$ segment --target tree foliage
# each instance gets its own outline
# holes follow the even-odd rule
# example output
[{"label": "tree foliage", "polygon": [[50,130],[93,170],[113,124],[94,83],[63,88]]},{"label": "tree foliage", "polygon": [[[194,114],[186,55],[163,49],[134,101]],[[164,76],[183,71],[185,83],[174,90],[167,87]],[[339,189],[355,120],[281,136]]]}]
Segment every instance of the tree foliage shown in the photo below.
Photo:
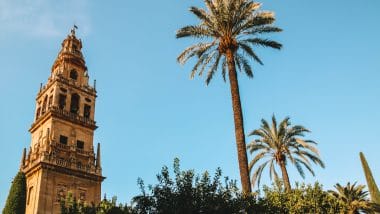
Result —
[{"label": "tree foliage", "polygon": [[180,169],[179,160],[175,158],[173,174],[175,178],[171,178],[168,167],[164,166],[161,171],[157,176],[158,184],[145,188],[144,183],[140,178],[138,182],[142,191],[141,195],[134,197],[133,202],[133,210],[137,213],[163,213],[167,214],[182,213],[239,213],[242,211],[253,211],[256,199],[252,196],[243,197],[236,185],[236,181],[231,180],[226,177],[222,180],[222,173],[220,169],[216,170],[215,174],[212,178],[207,171],[200,175],[196,175],[193,170],[187,170],[183,171]]},{"label": "tree foliage", "polygon": [[61,214],[130,214],[131,212],[130,207],[127,206],[122,204],[117,204],[117,199],[114,195],[111,200],[108,200],[105,196],[104,198],[99,205],[95,206],[95,204],[86,204],[72,196],[72,195],[69,191],[69,193],[66,198],[66,199],[61,201]]},{"label": "tree foliage", "polygon": [[249,78],[253,77],[253,73],[250,60],[263,64],[262,60],[258,56],[254,50],[258,47],[267,47],[277,49],[281,49],[282,45],[274,40],[262,37],[262,35],[283,31],[279,28],[272,25],[275,20],[274,13],[265,11],[260,11],[261,4],[250,0],[236,0],[232,1],[218,0],[204,0],[206,6],[206,10],[198,7],[191,7],[190,11],[199,19],[200,23],[196,25],[188,25],[178,30],[176,34],[176,38],[191,37],[207,41],[198,43],[187,48],[179,55],[177,59],[179,63],[184,64],[191,58],[197,58],[197,62],[191,72],[191,79],[197,74],[202,75],[208,68],[206,82],[208,85],[217,70],[221,66],[223,79],[226,80],[226,72],[228,68],[227,57],[227,52],[231,51],[233,55],[233,60],[238,70],[244,71]]},{"label": "tree foliage", "polygon": [[[192,170],[181,170],[179,160],[175,158],[172,171],[165,165],[157,176],[157,184],[145,186],[143,180],[139,178],[138,183],[142,192],[133,198],[130,206],[117,203],[116,196],[109,200],[105,197],[98,206],[84,204],[72,197],[72,194],[68,194],[67,200],[62,201],[62,214],[186,214],[201,213],[220,214],[243,213],[278,214],[302,214],[306,213],[315,214],[341,214],[350,213],[350,210],[366,212],[371,213],[379,208],[369,201],[363,185],[349,185],[346,187],[337,188],[338,192],[325,191],[318,182],[313,185],[297,184],[290,191],[286,191],[284,184],[280,179],[271,187],[264,186],[261,193],[260,191],[250,195],[242,194],[235,181],[223,176],[219,168],[212,177],[207,171],[201,174],[197,174]],[[342,198],[348,198],[347,192],[359,193],[357,194],[351,194],[359,204]],[[360,205],[361,209],[351,209],[353,205]],[[367,207],[361,206],[365,203]],[[347,189],[351,191],[342,190],[341,189]]]},{"label": "tree foliage", "polygon": [[334,186],[336,190],[334,191],[330,191],[331,193],[340,203],[344,212],[345,213],[354,214],[358,214],[363,212],[368,213],[374,213],[375,211],[379,212],[379,206],[376,204],[371,202],[368,198],[368,192],[364,190],[366,186],[362,185],[356,185],[356,182],[351,185],[349,181],[346,186],[343,186],[338,183]]},{"label": "tree foliage", "polygon": [[341,212],[341,207],[338,201],[327,192],[323,190],[321,185],[318,182],[313,185],[298,184],[290,191],[286,191],[281,180],[277,184],[272,187],[264,186],[263,190],[264,196],[259,198],[258,207],[258,213],[283,214],[302,214],[306,213],[335,214]]},{"label": "tree foliage", "polygon": [[258,183],[259,186],[262,173],[265,167],[269,166],[270,178],[274,178],[275,181],[279,180],[278,174],[276,171],[276,165],[280,167],[284,184],[288,192],[291,188],[286,166],[288,162],[295,165],[300,175],[304,178],[305,176],[304,167],[314,176],[314,172],[311,166],[311,162],[317,164],[324,168],[324,163],[320,158],[318,150],[314,145],[318,144],[315,141],[303,139],[305,133],[310,132],[309,130],[302,126],[298,125],[291,126],[290,119],[288,116],[278,124],[274,115],[273,114],[271,124],[264,119],[262,119],[260,129],[253,130],[249,135],[256,137],[254,140],[247,145],[249,152],[255,155],[249,164],[249,169],[252,170],[260,161],[264,162],[257,167],[252,176],[252,184]]},{"label": "tree foliage", "polygon": [[19,171],[15,177],[12,183],[6,202],[5,206],[3,210],[3,214],[23,214],[25,213],[26,203],[26,178],[24,173],[20,171]]}]

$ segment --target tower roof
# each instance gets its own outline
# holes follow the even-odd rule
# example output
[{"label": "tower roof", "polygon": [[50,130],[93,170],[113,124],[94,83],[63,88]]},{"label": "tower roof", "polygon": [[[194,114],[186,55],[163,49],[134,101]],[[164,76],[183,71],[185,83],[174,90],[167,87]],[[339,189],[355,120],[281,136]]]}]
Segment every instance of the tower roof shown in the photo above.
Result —
[{"label": "tower roof", "polygon": [[87,70],[87,67],[86,67],[84,58],[81,51],[82,47],[82,41],[76,37],[75,33],[76,33],[77,26],[74,25],[70,32],[67,36],[63,41],[62,43],[62,47],[52,67],[52,71],[53,71],[58,67],[64,63],[71,63],[84,69],[85,70]]}]

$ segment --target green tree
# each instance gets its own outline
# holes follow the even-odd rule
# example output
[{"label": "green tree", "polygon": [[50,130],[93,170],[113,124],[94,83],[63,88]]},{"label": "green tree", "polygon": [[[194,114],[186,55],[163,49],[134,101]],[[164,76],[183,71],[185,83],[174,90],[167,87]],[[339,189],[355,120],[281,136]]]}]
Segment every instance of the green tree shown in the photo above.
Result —
[{"label": "green tree", "polygon": [[226,80],[226,75],[227,69],[229,79],[232,102],[235,131],[239,168],[242,186],[245,193],[251,192],[244,131],[242,110],[240,98],[237,70],[244,71],[248,77],[252,78],[253,74],[249,58],[263,65],[263,63],[252,48],[258,46],[281,49],[282,45],[275,41],[263,38],[259,38],[258,36],[265,33],[280,32],[281,29],[271,25],[275,20],[273,12],[259,12],[260,4],[249,0],[204,0],[207,10],[196,7],[191,7],[190,11],[200,20],[200,24],[194,25],[186,26],[178,30],[176,34],[176,38],[191,37],[207,41],[198,43],[187,48],[177,57],[178,63],[185,64],[189,58],[196,57],[197,61],[191,73],[191,79],[197,74],[202,75],[205,69],[209,67],[207,73],[206,84],[208,84],[220,66],[221,67],[223,79]]},{"label": "green tree", "polygon": [[90,206],[77,199],[73,196],[72,192],[69,191],[66,197],[67,198],[63,198],[60,200],[61,210],[61,214],[96,214],[96,208],[94,204],[93,204]]},{"label": "green tree", "polygon": [[26,203],[26,178],[24,173],[20,171],[19,171],[13,181],[7,198],[5,206],[3,210],[3,214],[23,214],[25,213]]},{"label": "green tree", "polygon": [[289,161],[296,166],[297,170],[304,179],[305,175],[303,168],[305,168],[314,176],[314,172],[311,166],[311,162],[319,165],[324,168],[324,164],[320,158],[318,150],[314,147],[317,143],[311,140],[303,140],[304,134],[311,131],[300,125],[291,126],[290,119],[288,116],[278,125],[274,114],[272,117],[272,126],[264,119],[261,120],[262,124],[260,129],[253,130],[249,135],[256,137],[253,141],[248,144],[247,148],[251,154],[255,153],[254,157],[249,164],[249,169],[252,170],[255,165],[261,161],[265,161],[259,165],[254,172],[252,178],[253,185],[257,181],[259,187],[261,177],[263,170],[266,166],[269,166],[270,178],[274,177],[275,181],[279,180],[275,164],[276,164],[280,167],[284,184],[287,191],[291,191],[291,187],[287,170],[287,162]]},{"label": "green tree", "polygon": [[361,151],[360,153],[360,157],[362,165],[365,175],[367,183],[368,188],[370,193],[371,199],[371,201],[375,203],[380,204],[380,192],[373,177],[372,173],[367,162],[363,153]]},{"label": "green tree", "polygon": [[143,193],[133,198],[133,213],[138,213],[142,214],[146,213],[155,214],[175,214],[179,213],[183,214],[192,213],[242,213],[242,211],[252,213],[256,205],[255,198],[253,195],[243,196],[237,187],[235,181],[232,181],[227,178],[223,179],[221,177],[222,174],[220,169],[217,169],[213,178],[209,174],[207,171],[200,175],[195,175],[194,170],[181,170],[179,164],[179,160],[175,158],[174,165],[174,178],[171,177],[168,167],[164,166],[161,171],[157,176],[158,184],[148,186],[149,193],[145,189],[144,183],[141,179],[137,180]]},{"label": "green tree", "polygon": [[73,196],[71,192],[69,192],[66,198],[67,199],[61,200],[61,214],[128,214],[132,213],[129,206],[124,205],[120,204],[118,205],[116,204],[117,200],[116,196],[115,196],[111,198],[113,199],[109,200],[105,197],[96,207],[94,204],[89,205],[77,200]]},{"label": "green tree", "polygon": [[335,214],[341,212],[341,208],[337,199],[327,192],[322,189],[322,185],[318,183],[311,185],[300,184],[296,183],[296,186],[290,192],[285,190],[281,181],[273,187],[264,186],[263,190],[264,194],[264,197],[261,197],[258,202],[258,206],[260,211],[259,213],[282,214],[292,213],[293,214],[316,213],[331,214]]},{"label": "green tree", "polygon": [[338,199],[342,206],[344,211],[344,213],[353,214],[358,214],[362,212],[371,213],[373,213],[377,208],[377,206],[369,201],[367,195],[368,197],[368,192],[364,190],[365,186],[363,185],[357,185],[356,187],[356,182],[351,185],[349,181],[346,186],[343,186],[338,183],[334,186],[336,190],[334,191],[330,191],[333,196]]},{"label": "green tree", "polygon": [[97,208],[97,210],[96,214],[127,214],[131,213],[131,211],[129,207],[125,205],[121,204],[117,205],[117,198],[118,197],[114,196],[110,199],[112,200],[109,200],[105,198],[103,199]]}]

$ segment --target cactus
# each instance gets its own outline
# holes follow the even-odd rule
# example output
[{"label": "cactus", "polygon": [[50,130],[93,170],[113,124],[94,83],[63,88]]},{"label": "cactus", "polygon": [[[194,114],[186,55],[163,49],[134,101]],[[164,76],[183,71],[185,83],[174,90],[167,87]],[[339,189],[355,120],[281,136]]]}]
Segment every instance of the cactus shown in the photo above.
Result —
[{"label": "cactus", "polygon": [[362,165],[365,175],[369,192],[370,192],[371,200],[371,201],[375,203],[380,204],[380,193],[372,174],[367,162],[363,153],[361,151],[360,153],[360,157]]}]

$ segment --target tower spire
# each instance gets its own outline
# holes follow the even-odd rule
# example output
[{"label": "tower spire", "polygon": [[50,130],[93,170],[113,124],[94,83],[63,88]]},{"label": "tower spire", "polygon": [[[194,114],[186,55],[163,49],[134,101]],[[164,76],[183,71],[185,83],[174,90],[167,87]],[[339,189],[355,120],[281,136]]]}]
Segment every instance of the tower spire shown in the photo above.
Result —
[{"label": "tower spire", "polygon": [[101,169],[101,160],[100,147],[100,143],[97,144],[97,148],[96,163],[96,167],[97,169]]},{"label": "tower spire", "polygon": [[69,34],[64,40],[61,45],[62,47],[52,67],[52,72],[59,74],[57,73],[59,73],[66,68],[66,64],[68,63],[77,67],[81,68],[81,70],[86,71],[87,69],[83,55],[81,50],[82,48],[82,41],[76,37],[76,30],[79,28],[75,25],[73,25],[72,29],[71,29]]}]

